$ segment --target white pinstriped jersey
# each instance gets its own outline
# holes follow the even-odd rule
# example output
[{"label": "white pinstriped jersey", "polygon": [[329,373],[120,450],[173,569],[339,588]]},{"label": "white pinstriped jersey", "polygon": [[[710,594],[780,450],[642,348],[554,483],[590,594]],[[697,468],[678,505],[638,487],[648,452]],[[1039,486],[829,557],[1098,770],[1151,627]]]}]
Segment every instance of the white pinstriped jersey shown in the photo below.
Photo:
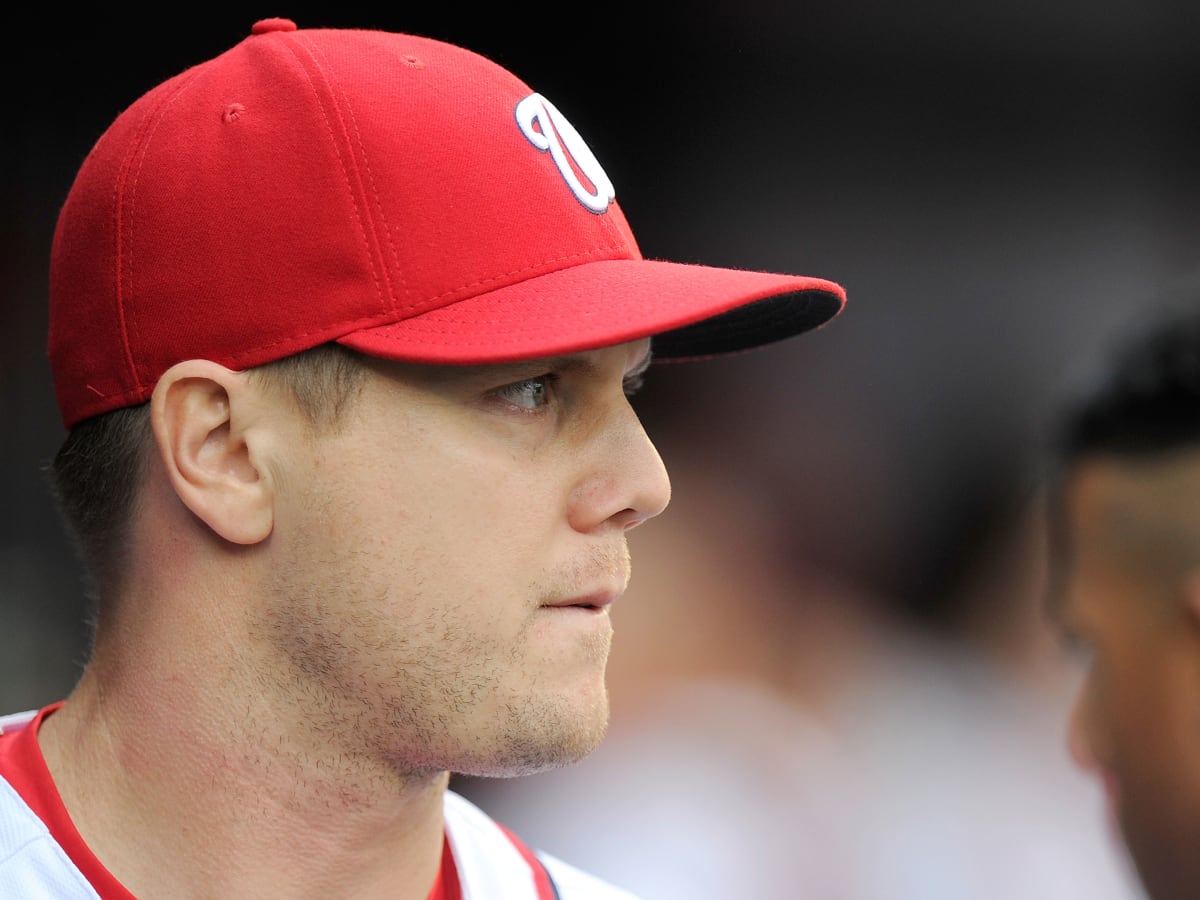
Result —
[{"label": "white pinstriped jersey", "polygon": [[[461,900],[639,900],[634,895],[615,887],[548,854],[534,852],[472,802],[449,790],[444,799],[444,817],[447,845],[452,854]],[[47,797],[58,797],[41,762],[41,771],[12,771],[13,762],[21,755],[0,753],[0,897],[17,897],[29,900],[126,900],[133,896],[100,868],[93,858],[80,864],[80,856],[90,857],[90,850],[68,852],[73,839],[78,839],[72,826],[64,845],[26,799],[31,792],[40,792],[39,808]],[[0,717],[0,749],[35,718],[37,710]],[[62,822],[69,821],[61,809]],[[62,835],[62,824],[54,829]],[[88,868],[96,865],[100,872]]]}]

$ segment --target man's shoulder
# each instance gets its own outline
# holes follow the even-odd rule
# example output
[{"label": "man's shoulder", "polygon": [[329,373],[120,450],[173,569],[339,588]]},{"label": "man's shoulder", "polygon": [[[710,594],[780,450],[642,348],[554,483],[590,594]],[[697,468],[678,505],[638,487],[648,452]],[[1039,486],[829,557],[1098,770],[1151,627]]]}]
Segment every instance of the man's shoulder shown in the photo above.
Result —
[{"label": "man's shoulder", "polygon": [[528,881],[532,891],[536,877],[530,867],[541,864],[553,883],[554,896],[562,900],[640,900],[636,896],[543,851],[530,849],[514,834],[466,797],[448,790],[445,799],[445,820],[460,878],[481,894],[490,895],[488,889],[502,883],[505,887],[504,897],[517,897],[509,891],[515,884]]}]

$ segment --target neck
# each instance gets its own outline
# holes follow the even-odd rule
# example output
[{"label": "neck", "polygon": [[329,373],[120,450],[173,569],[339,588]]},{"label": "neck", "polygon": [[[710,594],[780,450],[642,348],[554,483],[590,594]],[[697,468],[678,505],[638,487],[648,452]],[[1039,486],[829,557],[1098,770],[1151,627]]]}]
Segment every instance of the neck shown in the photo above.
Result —
[{"label": "neck", "polygon": [[271,703],[268,692],[248,682],[250,671],[211,625],[212,617],[171,633],[190,635],[185,646],[174,645],[161,634],[123,628],[120,655],[100,641],[88,669],[62,709],[44,722],[40,744],[64,802],[86,843],[113,874],[138,896],[286,897],[308,895],[424,899],[435,877],[442,849],[442,797],[449,781],[447,772],[405,772],[338,729],[320,727],[329,720],[305,720],[287,712],[292,705]]}]

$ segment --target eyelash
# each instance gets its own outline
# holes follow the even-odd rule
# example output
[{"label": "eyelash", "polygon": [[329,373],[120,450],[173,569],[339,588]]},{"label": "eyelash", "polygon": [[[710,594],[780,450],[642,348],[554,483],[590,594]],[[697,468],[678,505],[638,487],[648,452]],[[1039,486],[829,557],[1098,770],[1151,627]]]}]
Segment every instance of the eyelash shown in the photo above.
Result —
[{"label": "eyelash", "polygon": [[[550,405],[560,380],[558,373],[549,372],[521,380],[498,388],[494,392],[500,399],[521,411],[532,414]],[[640,373],[626,378],[623,383],[623,389],[626,397],[632,397],[640,391],[645,382],[645,373]],[[528,388],[534,385],[540,385],[541,399],[533,407],[520,402]]]},{"label": "eyelash", "polygon": [[[526,413],[534,413],[546,407],[549,403],[558,380],[558,376],[553,373],[546,373],[509,384],[496,389],[495,394],[512,406]],[[528,406],[519,401],[527,388],[534,385],[540,385],[541,400],[533,406]]]}]

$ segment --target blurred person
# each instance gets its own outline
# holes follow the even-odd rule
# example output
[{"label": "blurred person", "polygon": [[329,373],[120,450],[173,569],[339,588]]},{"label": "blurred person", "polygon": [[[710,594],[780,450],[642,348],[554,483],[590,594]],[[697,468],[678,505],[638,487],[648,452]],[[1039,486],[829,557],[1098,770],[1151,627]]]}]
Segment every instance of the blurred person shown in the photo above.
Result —
[{"label": "blurred person", "polygon": [[[901,622],[879,634],[875,650],[842,698],[843,765],[855,774],[860,802],[854,841],[864,863],[854,871],[859,899],[882,900],[1135,900],[1143,895],[1131,874],[1126,855],[1104,818],[1101,792],[1073,766],[1062,745],[1062,723],[1077,681],[1048,636],[1045,624],[1030,617],[1031,598],[1041,598],[1041,576],[1027,558],[1030,524],[1013,522],[1011,558],[979,561],[980,568],[1007,568],[981,572],[970,590],[1007,592],[1010,619],[977,626],[976,633],[928,633]],[[959,595],[954,602],[969,603],[972,599]]]},{"label": "blurred person", "polygon": [[1200,637],[1200,323],[1200,308],[1173,309],[1124,337],[1101,373],[1065,408],[1056,437],[1051,513],[1055,574],[1049,608],[1067,640],[1084,654],[1085,678],[1070,718],[1070,747],[1078,763],[1104,783],[1110,810],[1152,900],[1180,900],[1200,897],[1200,859],[1194,847],[1200,828]]},{"label": "blurred person", "polygon": [[599,163],[559,109],[508,71],[469,50],[418,36],[356,29],[300,29],[289,19],[265,19],[238,45],[153,87],[114,120],[85,158],[60,213],[51,252],[49,350],[60,416],[68,434],[52,465],[53,491],[93,582],[95,606],[91,652],[76,686],[60,701],[0,719],[0,892],[6,896],[472,898],[630,898],[630,893],[528,843],[449,786],[450,773],[489,778],[528,774],[581,761],[601,743],[610,719],[605,676],[612,631],[609,612],[630,579],[627,533],[665,509],[671,493],[665,467],[628,400],[654,361],[701,359],[773,342],[821,326],[843,308],[844,289],[823,279],[644,260]]},{"label": "blurred person", "polygon": [[[866,516],[875,499],[872,474],[855,479],[870,446],[863,400],[841,384],[822,383],[820,402],[763,387],[817,378],[786,344],[685,372],[663,372],[641,394],[643,420],[671,471],[676,496],[659,522],[630,536],[638,574],[615,617],[621,625],[609,668],[614,720],[604,744],[578,765],[511,781],[467,779],[459,789],[542,844],[657,900],[717,900],[738,895],[798,900],[1137,900],[1123,853],[1099,814],[1101,796],[1062,751],[1060,722],[1076,682],[1040,612],[1044,567],[1037,516],[1020,503],[1017,515],[996,518],[995,535],[966,560],[953,603],[996,612],[994,621],[964,623],[958,636],[932,632],[906,614],[906,605],[870,587],[868,560],[858,569],[835,564],[887,543],[874,529],[894,515]],[[708,402],[702,410],[683,401],[698,382]],[[769,435],[748,427],[764,416],[781,424]],[[845,326],[820,344],[847,340]],[[721,428],[711,428],[711,409],[720,410]],[[638,798],[638,816],[627,816],[631,796]]]}]

